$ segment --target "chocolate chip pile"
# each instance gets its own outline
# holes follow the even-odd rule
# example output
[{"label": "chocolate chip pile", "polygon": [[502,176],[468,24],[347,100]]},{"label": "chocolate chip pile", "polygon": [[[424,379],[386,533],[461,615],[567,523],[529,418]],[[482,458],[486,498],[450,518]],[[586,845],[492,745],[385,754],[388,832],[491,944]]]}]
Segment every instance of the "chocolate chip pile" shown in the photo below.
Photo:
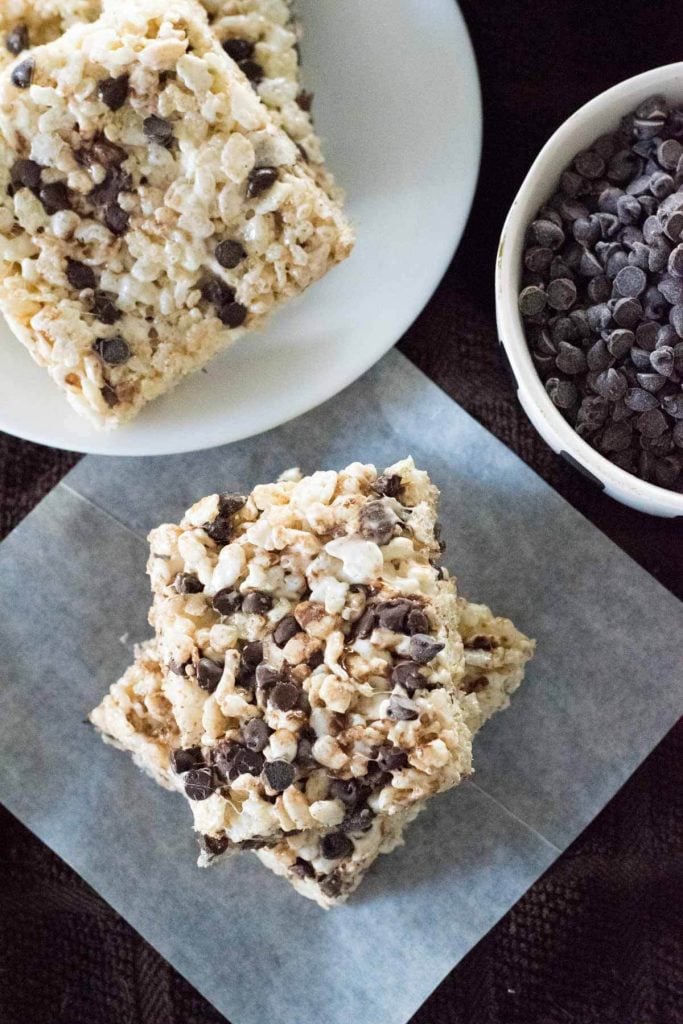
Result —
[{"label": "chocolate chip pile", "polygon": [[617,131],[598,137],[591,148],[578,154],[560,177],[559,189],[529,226],[523,260],[524,268],[519,304],[535,365],[552,400],[580,436],[619,467],[646,480],[672,490],[683,491],[683,106],[670,106],[662,96],[652,96],[623,119]]}]

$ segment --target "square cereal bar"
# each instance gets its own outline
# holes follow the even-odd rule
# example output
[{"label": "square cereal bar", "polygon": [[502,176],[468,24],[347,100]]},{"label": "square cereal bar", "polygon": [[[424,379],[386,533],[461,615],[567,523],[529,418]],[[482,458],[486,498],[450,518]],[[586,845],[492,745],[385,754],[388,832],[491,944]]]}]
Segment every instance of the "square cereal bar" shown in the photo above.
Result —
[{"label": "square cereal bar", "polygon": [[[486,696],[483,682],[471,687],[466,664],[467,644],[481,651],[484,635],[520,648],[519,664],[531,656],[533,644],[480,605],[473,616],[438,561],[435,487],[406,459],[382,473],[361,464],[304,478],[294,470],[274,484],[257,487],[250,495],[212,495],[193,506],[179,525],[168,524],[151,533],[150,571],[154,596],[150,620],[158,635],[91,717],[96,726],[163,784],[186,791],[203,844],[202,864],[236,848],[257,850],[265,864],[290,878],[300,891],[326,906],[346,898],[378,854],[398,844],[403,828],[430,796],[454,785],[471,770],[471,735],[499,701],[506,704],[512,684]],[[460,634],[460,618],[465,622],[465,644]]]},{"label": "square cereal bar", "polygon": [[[337,198],[341,196],[328,169],[324,165],[320,142],[314,130],[310,111],[313,97],[301,84],[298,45],[299,29],[288,0],[200,0],[208,14],[212,29],[228,54],[233,57],[271,111],[275,120],[302,149],[302,154],[309,162],[318,183]],[[95,21],[109,4],[100,0],[6,0],[0,7],[0,69],[14,62],[31,47],[42,45],[57,38],[74,24]],[[112,10],[120,6],[119,0],[111,0]]]},{"label": "square cereal bar", "polygon": [[297,294],[350,253],[354,236],[338,205],[316,183],[296,144],[277,125],[249,82],[211,33],[203,9],[192,0],[148,0],[107,13],[94,24],[75,26],[57,40],[35,49],[0,76],[0,232],[3,239],[0,267],[0,308],[18,336],[64,391],[74,406],[99,426],[115,427],[231,343],[242,330],[260,326],[275,307]]}]

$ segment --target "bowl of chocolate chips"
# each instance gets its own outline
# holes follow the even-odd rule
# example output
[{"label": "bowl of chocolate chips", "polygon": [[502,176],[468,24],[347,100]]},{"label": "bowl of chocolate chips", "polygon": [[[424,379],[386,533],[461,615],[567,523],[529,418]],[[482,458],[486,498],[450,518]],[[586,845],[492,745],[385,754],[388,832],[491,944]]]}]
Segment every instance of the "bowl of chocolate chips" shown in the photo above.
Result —
[{"label": "bowl of chocolate chips", "polygon": [[555,132],[534,162],[509,212],[500,241],[496,275],[497,325],[526,414],[549,445],[615,499],[648,513],[671,517],[683,515],[683,62],[646,72],[606,91],[580,109]]}]

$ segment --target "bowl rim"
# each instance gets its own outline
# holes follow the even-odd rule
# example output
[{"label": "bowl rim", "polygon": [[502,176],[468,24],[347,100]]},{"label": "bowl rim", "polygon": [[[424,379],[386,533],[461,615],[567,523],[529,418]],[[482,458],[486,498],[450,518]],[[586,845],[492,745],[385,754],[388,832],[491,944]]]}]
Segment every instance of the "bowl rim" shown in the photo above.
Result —
[{"label": "bowl rim", "polygon": [[[604,485],[611,496],[643,511],[666,516],[683,515],[683,495],[643,480],[617,466],[581,438],[552,403],[533,364],[517,302],[523,240],[527,225],[526,206],[539,207],[551,194],[549,178],[544,176],[546,166],[554,157],[558,148],[566,143],[592,119],[604,119],[611,113],[614,120],[630,111],[638,101],[632,94],[664,92],[678,79],[683,90],[683,61],[652,69],[618,83],[587,102],[560,125],[545,143],[526,174],[507,215],[500,238],[496,261],[495,284],[496,310],[499,338],[506,351],[517,386],[520,402],[534,425],[548,443],[571,455],[586,473]],[[595,137],[609,129],[597,127]]]}]

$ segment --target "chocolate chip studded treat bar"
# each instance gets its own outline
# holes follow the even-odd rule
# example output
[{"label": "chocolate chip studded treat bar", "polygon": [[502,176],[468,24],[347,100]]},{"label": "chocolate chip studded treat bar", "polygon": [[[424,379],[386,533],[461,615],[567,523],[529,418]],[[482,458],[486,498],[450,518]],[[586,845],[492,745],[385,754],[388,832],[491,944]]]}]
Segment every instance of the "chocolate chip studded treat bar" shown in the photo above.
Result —
[{"label": "chocolate chip studded treat bar", "polygon": [[[324,164],[320,141],[314,130],[310,111],[313,97],[301,84],[298,46],[299,28],[292,15],[291,6],[286,0],[201,0],[219,42],[249,79],[264,103],[271,109],[274,119],[302,149],[302,156],[309,161],[318,184],[340,197],[331,174]],[[0,9],[0,68],[13,63],[30,48],[53,41],[74,24],[95,21],[105,8],[120,6],[119,0],[39,0],[5,0]]]},{"label": "chocolate chip studded treat bar", "polygon": [[[464,671],[463,648],[457,629],[457,604],[453,587],[431,563],[440,554],[434,532],[436,493],[426,475],[405,461],[379,477],[372,466],[352,465],[340,473],[322,472],[303,478],[295,473],[246,495],[212,495],[193,505],[179,525],[168,524],[152,532],[149,568],[154,596],[150,617],[168,676],[165,688],[179,726],[183,750],[200,751],[188,777],[196,826],[205,834],[234,843],[279,837],[294,829],[331,828],[343,821],[343,802],[327,784],[360,779],[375,810],[390,814],[455,783],[469,770],[469,734],[452,693]],[[388,775],[374,755],[381,749],[391,758],[396,746],[402,767]]]},{"label": "chocolate chip studded treat bar", "polygon": [[300,292],[350,253],[354,237],[338,205],[317,185],[296,144],[275,123],[248,80],[210,32],[203,9],[191,0],[147,0],[106,14],[92,25],[76,26],[59,39],[34,50],[0,76],[0,307],[17,335],[67,395],[72,404],[99,426],[116,426],[232,342],[242,330],[260,326],[275,308]]},{"label": "chocolate chip studded treat bar", "polygon": [[[341,901],[353,890],[377,855],[399,844],[403,827],[431,796],[459,782],[471,769],[471,735],[517,684],[534,646],[508,622],[457,597],[454,581],[438,564],[435,488],[408,458],[378,475],[374,467],[354,463],[345,470],[302,477],[296,470],[248,495],[216,494],[193,505],[179,525],[165,525],[152,532],[149,568],[154,596],[150,619],[157,637],[90,717],[107,738],[127,750],[157,781],[186,793],[202,840],[201,864],[235,849],[256,849],[263,861],[325,907]],[[476,676],[466,659],[475,651]]]}]

